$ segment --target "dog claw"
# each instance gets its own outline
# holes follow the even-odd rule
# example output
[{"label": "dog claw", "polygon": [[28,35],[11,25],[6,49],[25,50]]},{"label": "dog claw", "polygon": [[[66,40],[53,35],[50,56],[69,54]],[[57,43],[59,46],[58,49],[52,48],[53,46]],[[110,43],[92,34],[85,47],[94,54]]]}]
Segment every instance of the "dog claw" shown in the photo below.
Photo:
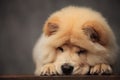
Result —
[{"label": "dog claw", "polygon": [[58,74],[55,69],[55,68],[53,64],[47,64],[42,67],[41,68],[40,73],[39,71],[40,75],[41,76],[53,76]]},{"label": "dog claw", "polygon": [[90,74],[99,74],[97,75],[106,74],[111,74],[112,72],[112,70],[110,66],[106,64],[98,64],[94,66],[93,66],[90,71]]}]

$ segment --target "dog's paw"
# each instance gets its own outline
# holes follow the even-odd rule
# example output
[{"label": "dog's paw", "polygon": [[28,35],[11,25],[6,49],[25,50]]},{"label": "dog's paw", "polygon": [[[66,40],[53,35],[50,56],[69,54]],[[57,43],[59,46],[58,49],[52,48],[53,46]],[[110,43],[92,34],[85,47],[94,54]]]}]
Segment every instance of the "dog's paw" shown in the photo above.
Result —
[{"label": "dog's paw", "polygon": [[50,76],[54,75],[58,75],[57,70],[56,72],[55,65],[53,64],[48,64],[44,65],[42,68],[41,66],[40,75],[47,76],[49,76],[52,75]]},{"label": "dog's paw", "polygon": [[104,64],[98,64],[94,66],[90,69],[90,74],[100,74],[98,75],[105,74],[111,74],[112,72],[112,67],[111,69],[110,65]]}]

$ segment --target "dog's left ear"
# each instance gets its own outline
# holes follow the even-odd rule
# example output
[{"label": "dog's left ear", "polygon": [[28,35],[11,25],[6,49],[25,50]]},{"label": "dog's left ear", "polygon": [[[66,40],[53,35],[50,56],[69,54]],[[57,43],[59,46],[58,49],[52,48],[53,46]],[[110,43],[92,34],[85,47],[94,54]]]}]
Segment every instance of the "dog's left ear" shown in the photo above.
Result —
[{"label": "dog's left ear", "polygon": [[86,22],[88,23],[84,24],[82,30],[83,28],[83,32],[87,35],[85,36],[89,36],[88,37],[92,42],[101,44],[101,45],[105,46],[109,41],[108,38],[109,40],[108,35],[106,31],[108,31],[106,29],[101,26],[104,26],[97,22]]},{"label": "dog's left ear", "polygon": [[58,25],[56,23],[48,22],[45,27],[44,30],[45,35],[50,36],[55,34],[58,30]]},{"label": "dog's left ear", "polygon": [[87,36],[89,36],[90,40],[93,42],[99,42],[100,40],[100,36],[96,30],[94,28],[90,27],[85,27],[87,28],[83,28],[84,31]]}]

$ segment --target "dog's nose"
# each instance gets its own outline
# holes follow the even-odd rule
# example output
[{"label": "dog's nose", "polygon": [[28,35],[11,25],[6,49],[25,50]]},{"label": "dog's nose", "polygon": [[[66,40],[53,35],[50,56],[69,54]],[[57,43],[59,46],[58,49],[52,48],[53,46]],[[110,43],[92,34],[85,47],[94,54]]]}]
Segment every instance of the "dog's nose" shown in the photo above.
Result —
[{"label": "dog's nose", "polygon": [[71,64],[66,63],[61,66],[61,71],[62,69],[63,74],[68,75],[70,75],[73,71],[73,66],[69,65]]}]

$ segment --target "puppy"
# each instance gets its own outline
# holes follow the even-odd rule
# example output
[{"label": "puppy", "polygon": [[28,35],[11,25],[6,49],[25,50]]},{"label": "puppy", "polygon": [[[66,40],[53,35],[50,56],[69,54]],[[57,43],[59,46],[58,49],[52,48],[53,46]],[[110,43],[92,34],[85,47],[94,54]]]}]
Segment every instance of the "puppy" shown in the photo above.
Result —
[{"label": "puppy", "polygon": [[113,33],[105,19],[100,13],[88,8],[80,7],[69,6],[62,9],[52,14],[45,23],[43,28],[43,32],[41,36],[38,40],[34,48],[33,53],[34,60],[36,67],[35,71],[35,75],[58,75],[56,74],[63,75],[68,75],[73,74],[71,75],[78,74],[83,75],[88,73],[93,74],[108,74],[112,73],[112,69],[111,66],[114,62],[116,58],[117,52],[117,46],[115,37]]}]

